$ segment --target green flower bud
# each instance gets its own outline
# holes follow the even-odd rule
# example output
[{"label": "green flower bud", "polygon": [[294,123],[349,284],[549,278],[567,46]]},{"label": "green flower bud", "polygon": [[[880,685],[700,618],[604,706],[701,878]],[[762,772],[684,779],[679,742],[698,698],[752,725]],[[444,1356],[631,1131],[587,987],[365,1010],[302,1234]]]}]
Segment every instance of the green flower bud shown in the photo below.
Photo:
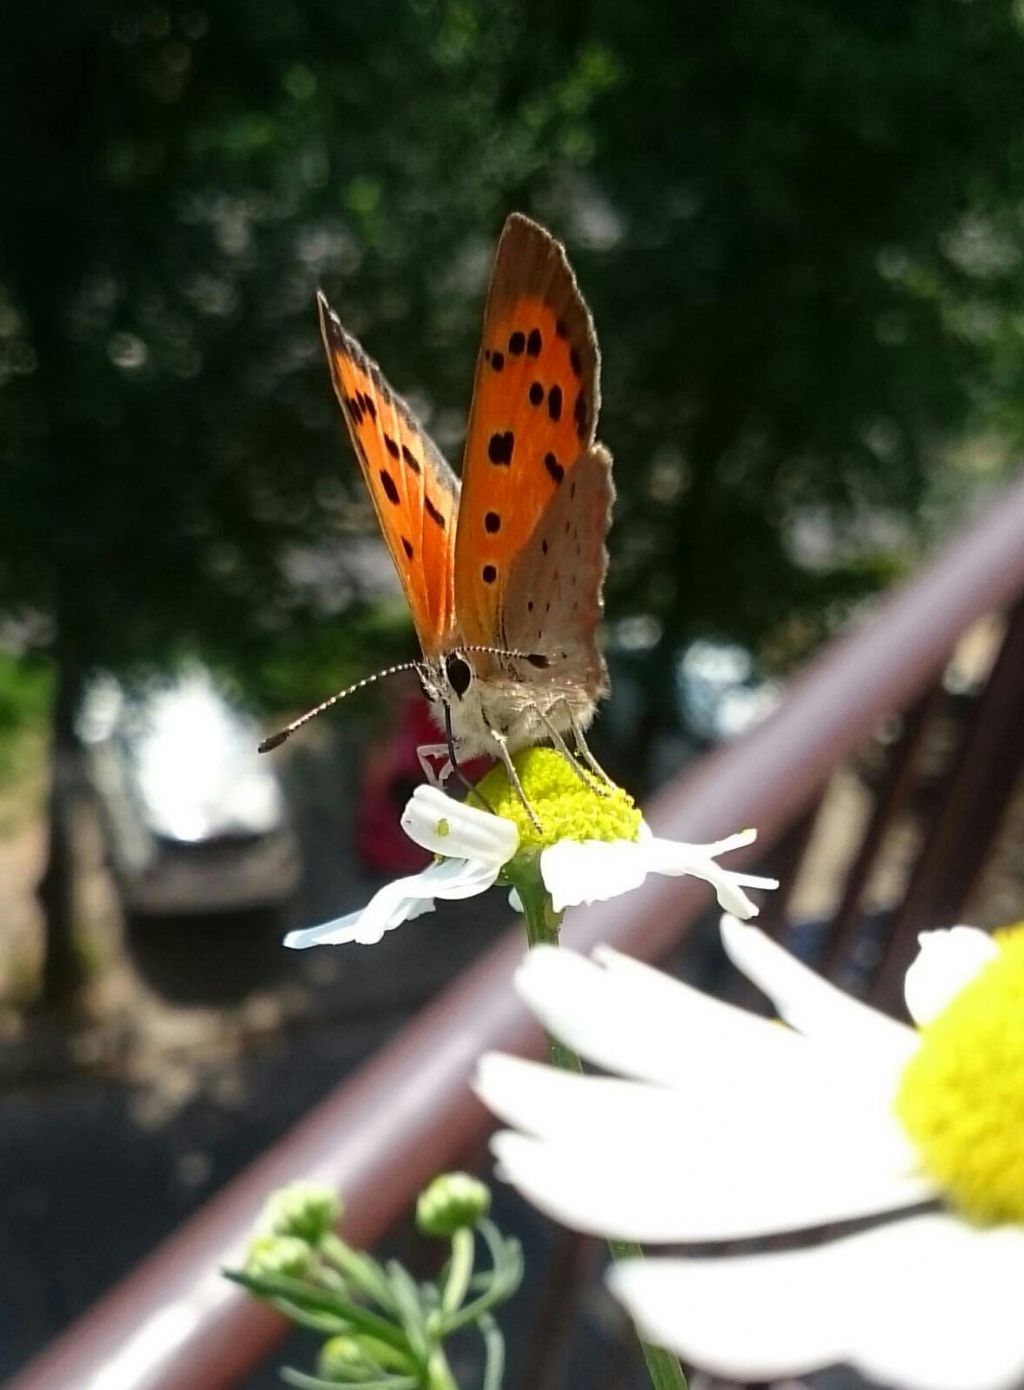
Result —
[{"label": "green flower bud", "polygon": [[315,1246],[336,1224],[344,1207],[341,1201],[330,1189],[312,1182],[300,1180],[279,1189],[271,1195],[264,1209],[260,1224],[261,1230],[281,1236],[294,1236]]},{"label": "green flower bud", "polygon": [[416,1219],[418,1228],[423,1234],[450,1238],[457,1230],[473,1226],[490,1211],[491,1195],[487,1186],[475,1178],[465,1173],[439,1174],[420,1195],[417,1204]]},{"label": "green flower bud", "polygon": [[353,1372],[357,1373],[357,1378],[369,1368],[359,1341],[353,1337],[345,1335],[338,1335],[329,1339],[321,1349],[318,1361],[317,1375],[322,1379],[342,1383],[351,1383],[353,1379]]},{"label": "green flower bud", "polygon": [[258,1276],[284,1276],[300,1278],[310,1273],[315,1254],[309,1243],[295,1236],[267,1233],[258,1236],[251,1242],[245,1268],[247,1274]]}]

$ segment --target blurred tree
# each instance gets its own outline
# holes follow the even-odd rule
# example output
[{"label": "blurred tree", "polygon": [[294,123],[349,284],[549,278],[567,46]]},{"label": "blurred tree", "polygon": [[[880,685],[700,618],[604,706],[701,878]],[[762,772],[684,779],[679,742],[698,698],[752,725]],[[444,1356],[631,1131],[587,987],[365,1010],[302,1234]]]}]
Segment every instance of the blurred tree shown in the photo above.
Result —
[{"label": "blurred tree", "polygon": [[[913,514],[938,451],[977,406],[996,407],[989,380],[996,357],[1008,390],[1016,379],[1011,322],[1020,260],[1022,38],[1018,6],[994,0],[955,4],[827,0],[662,0],[632,7],[605,0],[279,0],[233,0],[205,9],[201,0],[39,0],[8,19],[0,55],[0,467],[0,614],[19,615],[57,665],[54,754],[73,746],[72,718],[83,676],[94,667],[160,661],[190,647],[254,680],[269,667],[307,673],[313,697],[330,685],[311,660],[343,640],[338,621],[364,588],[351,538],[369,518],[325,382],[311,298],[321,283],[453,456],[458,452],[487,268],[503,215],[514,206],[536,213],[566,239],[596,314],[606,361],[603,436],[615,449],[620,500],[613,542],[612,607],[655,614],[661,625],[638,744],[652,735],[679,642],[695,631],[726,633],[759,645],[820,628],[834,598],[856,596],[880,576],[827,556],[814,572],[799,562],[792,536],[808,515],[836,521],[874,509]],[[52,943],[67,940],[71,919],[56,775],[46,899]],[[51,993],[57,993],[67,952],[51,950]]]},{"label": "blurred tree", "polygon": [[252,3],[106,6],[87,0],[43,0],[10,20],[0,54],[0,105],[7,134],[0,156],[0,425],[4,494],[0,517],[0,612],[21,615],[56,666],[49,860],[41,888],[48,924],[46,996],[66,997],[74,976],[67,798],[75,708],[90,669],[165,661],[182,648],[199,649],[222,665],[253,673],[268,650],[293,651],[360,594],[360,569],[336,563],[337,528],[366,518],[365,498],[346,506],[348,475],[316,330],[312,294],[319,282],[342,296],[348,320],[391,356],[394,374],[447,391],[470,378],[469,352],[454,370],[449,349],[469,342],[484,265],[507,198],[553,161],[560,107],[527,122],[503,72],[523,28],[518,18],[474,4]]},{"label": "blurred tree", "polygon": [[[1021,417],[1007,418],[1006,405],[1019,401],[1020,355],[997,347],[1020,334],[1023,31],[1020,5],[984,0],[940,7],[918,0],[893,8],[882,0],[741,0],[719,7],[684,2],[642,7],[600,4],[592,12],[593,29],[615,55],[623,79],[593,114],[602,138],[589,185],[607,211],[609,248],[590,272],[608,366],[604,433],[616,450],[622,500],[615,594],[658,614],[664,635],[653,655],[643,742],[659,715],[658,695],[672,690],[667,671],[682,638],[701,629],[800,654],[849,601],[891,576],[891,570],[826,539],[874,516],[914,519],[951,439],[1000,410],[1008,453],[1021,442]],[[800,553],[800,526],[812,519],[827,541],[811,567]],[[991,381],[997,356],[1007,364],[1000,398]]]}]

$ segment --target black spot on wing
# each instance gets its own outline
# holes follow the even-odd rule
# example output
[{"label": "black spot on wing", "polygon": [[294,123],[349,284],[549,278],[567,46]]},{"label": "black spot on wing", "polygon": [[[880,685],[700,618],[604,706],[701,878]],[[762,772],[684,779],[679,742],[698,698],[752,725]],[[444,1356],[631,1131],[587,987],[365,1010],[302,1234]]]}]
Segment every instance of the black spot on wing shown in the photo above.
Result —
[{"label": "black spot on wing", "polygon": [[563,480],[565,475],[565,469],[558,461],[556,457],[553,453],[549,452],[545,456],[544,463],[547,471],[556,484],[560,484]]},{"label": "black spot on wing", "polygon": [[535,358],[539,356],[542,348],[542,336],[539,329],[535,327],[530,331],[526,345],[526,351],[528,355]]},{"label": "black spot on wing", "polygon": [[543,385],[539,382],[533,382],[530,387],[528,395],[530,402],[533,406],[538,406],[542,404],[545,395]]},{"label": "black spot on wing", "polygon": [[379,474],[384,491],[388,499],[392,504],[397,505],[400,499],[400,495],[396,484],[390,473],[385,469],[380,469]]},{"label": "black spot on wing", "polygon": [[550,389],[548,396],[548,412],[552,421],[556,422],[561,418],[562,402],[562,392],[560,386],[556,385]]},{"label": "black spot on wing", "polygon": [[510,336],[508,342],[508,350],[511,355],[516,356],[523,354],[526,344],[526,338],[522,331],[516,330]]},{"label": "black spot on wing", "polygon": [[429,496],[424,496],[424,506],[427,513],[431,520],[443,530],[445,527],[445,518]]},{"label": "black spot on wing", "polygon": [[514,435],[512,431],[507,431],[503,433],[496,433],[491,436],[488,448],[488,457],[492,463],[502,466],[510,466],[514,447]]},{"label": "black spot on wing", "polygon": [[501,524],[501,519],[499,514],[494,511],[488,511],[485,515],[484,522],[485,528],[488,533],[495,534],[500,530]]},{"label": "black spot on wing", "polygon": [[403,459],[409,468],[416,474],[421,473],[421,465],[419,461],[407,446],[404,443],[401,450]]}]

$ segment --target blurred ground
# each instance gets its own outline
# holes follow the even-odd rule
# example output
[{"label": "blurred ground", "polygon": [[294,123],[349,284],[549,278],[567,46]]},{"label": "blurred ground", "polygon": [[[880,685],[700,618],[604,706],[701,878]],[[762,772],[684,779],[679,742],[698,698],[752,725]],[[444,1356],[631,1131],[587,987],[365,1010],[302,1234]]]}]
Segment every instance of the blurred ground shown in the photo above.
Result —
[{"label": "blurred ground", "polygon": [[[88,796],[80,798],[77,835],[84,871],[79,912],[92,977],[73,1027],[5,1010],[0,1041],[0,1247],[0,1379],[6,1376],[370,1053],[488,941],[505,919],[501,896],[455,905],[440,918],[425,917],[370,950],[286,952],[279,943],[287,925],[311,923],[363,902],[377,884],[359,872],[350,850],[357,736],[343,737],[325,725],[290,750],[284,773],[306,855],[307,878],[287,922],[274,916],[121,923]],[[33,818],[0,841],[0,900],[4,905],[3,987],[7,999],[25,989],[37,947],[33,889],[43,857],[42,829]]]}]

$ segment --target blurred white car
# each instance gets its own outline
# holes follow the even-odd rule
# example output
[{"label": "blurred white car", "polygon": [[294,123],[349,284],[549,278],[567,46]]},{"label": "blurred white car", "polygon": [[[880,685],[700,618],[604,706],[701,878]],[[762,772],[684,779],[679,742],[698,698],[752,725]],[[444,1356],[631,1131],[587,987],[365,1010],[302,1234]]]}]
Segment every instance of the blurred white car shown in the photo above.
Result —
[{"label": "blurred white car", "polygon": [[86,752],[90,777],[99,803],[112,869],[127,911],[139,914],[197,914],[284,907],[299,884],[302,863],[274,766],[256,752],[262,732],[253,720],[229,702],[203,668],[192,668],[176,676],[129,688],[107,675],[91,682],[79,713],[78,734]]}]

